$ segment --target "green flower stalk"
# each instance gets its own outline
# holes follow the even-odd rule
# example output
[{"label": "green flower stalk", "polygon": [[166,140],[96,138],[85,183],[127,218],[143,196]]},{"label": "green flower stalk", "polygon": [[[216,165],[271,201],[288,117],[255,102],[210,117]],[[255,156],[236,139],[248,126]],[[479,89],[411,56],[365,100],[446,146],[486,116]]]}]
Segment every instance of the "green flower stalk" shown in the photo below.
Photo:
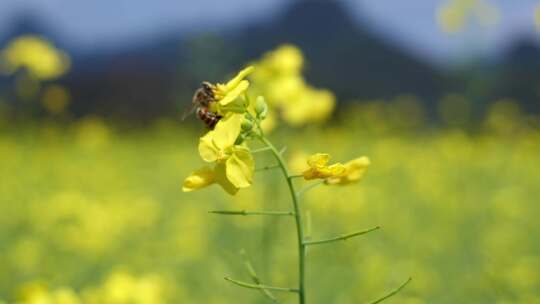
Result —
[{"label": "green flower stalk", "polygon": [[[279,169],[284,178],[290,194],[292,206],[290,211],[273,211],[221,210],[209,211],[214,214],[240,216],[278,216],[291,217],[295,220],[298,261],[298,279],[297,286],[289,287],[277,287],[261,282],[250,263],[246,261],[253,283],[245,282],[228,277],[224,279],[234,284],[245,288],[259,290],[273,302],[277,301],[272,292],[288,292],[298,294],[298,304],[307,304],[306,258],[308,246],[327,244],[363,235],[381,228],[376,227],[320,240],[312,240],[305,228],[311,230],[311,218],[304,220],[300,200],[302,194],[320,185],[343,185],[361,181],[370,163],[369,159],[363,156],[343,164],[339,163],[329,164],[330,155],[323,153],[316,153],[307,159],[308,168],[299,174],[293,174],[288,167],[283,155],[284,150],[279,151],[266,136],[261,125],[269,112],[269,108],[263,96],[258,96],[253,103],[247,93],[249,82],[243,79],[254,70],[249,66],[226,84],[213,85],[214,95],[210,108],[220,118],[215,127],[200,138],[198,148],[201,159],[209,164],[195,171],[183,181],[183,191],[187,192],[204,188],[213,184],[218,184],[229,194],[234,195],[242,188],[250,187],[256,171],[267,171],[271,169]],[[255,168],[254,154],[270,152],[276,160],[276,165],[267,166],[257,170]],[[397,289],[370,303],[379,303],[399,292],[411,280],[409,279]],[[312,183],[297,191],[295,180],[300,178]],[[253,150],[247,145],[256,142],[263,146]]]}]

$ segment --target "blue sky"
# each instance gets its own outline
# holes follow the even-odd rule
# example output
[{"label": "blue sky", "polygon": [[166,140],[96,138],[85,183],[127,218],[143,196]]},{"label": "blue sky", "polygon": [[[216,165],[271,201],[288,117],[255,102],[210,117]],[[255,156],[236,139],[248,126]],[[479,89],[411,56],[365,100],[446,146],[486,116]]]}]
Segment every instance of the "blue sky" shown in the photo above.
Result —
[{"label": "blue sky", "polygon": [[[172,30],[199,31],[214,30],[230,26],[236,26],[254,19],[271,17],[280,11],[290,0],[102,0],[76,1],[72,0],[0,0],[0,37],[20,12],[30,10],[46,22],[62,39],[79,48],[90,48],[99,45],[106,46],[137,42]],[[435,15],[437,7],[448,0],[344,0],[352,13],[358,19],[367,20],[374,30],[425,58],[438,62],[442,62],[471,52],[484,53],[502,49],[515,38],[525,34],[539,37],[534,28],[533,17],[534,8],[540,4],[540,0],[485,0],[498,5],[502,13],[500,23],[495,27],[452,36],[442,33],[436,24]]]}]

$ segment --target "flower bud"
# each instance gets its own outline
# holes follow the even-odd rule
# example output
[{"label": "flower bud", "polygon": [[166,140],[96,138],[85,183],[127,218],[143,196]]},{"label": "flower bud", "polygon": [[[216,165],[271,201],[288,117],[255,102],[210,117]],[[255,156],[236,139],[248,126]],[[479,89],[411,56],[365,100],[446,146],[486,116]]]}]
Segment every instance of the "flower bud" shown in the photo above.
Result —
[{"label": "flower bud", "polygon": [[251,120],[245,119],[244,119],[241,125],[241,129],[244,131],[248,131],[252,129],[253,128],[253,124]]},{"label": "flower bud", "polygon": [[243,133],[239,135],[236,140],[234,144],[235,145],[240,145],[244,142],[246,138],[246,134]]},{"label": "flower bud", "polygon": [[255,102],[255,106],[254,106],[257,116],[263,119],[266,117],[268,110],[268,106],[263,96],[258,96]]}]

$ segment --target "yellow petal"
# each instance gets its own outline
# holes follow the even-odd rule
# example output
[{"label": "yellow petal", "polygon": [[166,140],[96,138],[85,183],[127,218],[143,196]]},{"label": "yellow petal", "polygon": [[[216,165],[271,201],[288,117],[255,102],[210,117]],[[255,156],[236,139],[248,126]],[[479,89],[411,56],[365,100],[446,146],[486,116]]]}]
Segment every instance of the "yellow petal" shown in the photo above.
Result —
[{"label": "yellow petal", "polygon": [[349,182],[352,182],[360,180],[365,174],[369,165],[370,165],[370,161],[368,157],[364,156],[359,158],[358,158],[351,161],[346,164],[347,171],[346,176]]},{"label": "yellow petal", "polygon": [[226,90],[229,91],[237,87],[242,80],[249,74],[254,71],[255,68],[252,66],[248,66],[242,70],[232,79],[224,86],[226,86]]},{"label": "yellow petal", "polygon": [[220,100],[219,101],[220,105],[224,106],[234,101],[241,95],[246,91],[249,86],[249,82],[246,80],[242,80],[238,85],[234,87],[229,90],[227,90],[226,95]]},{"label": "yellow petal", "polygon": [[226,169],[225,164],[217,164],[214,171],[215,171],[215,179],[216,181],[225,191],[231,195],[235,195],[238,192],[239,188],[238,188],[231,183],[228,179],[226,175]]},{"label": "yellow petal", "polygon": [[211,168],[206,166],[193,172],[184,180],[182,189],[184,192],[188,192],[200,189],[210,185],[214,183],[215,179],[214,172]]},{"label": "yellow petal", "polygon": [[199,145],[198,147],[199,153],[203,160],[207,161],[208,162],[215,162],[218,158],[219,154],[219,150],[218,149],[214,144],[213,140],[215,132],[216,131],[209,131],[206,135],[200,138]]},{"label": "yellow petal", "polygon": [[343,175],[346,171],[346,169],[344,165],[340,163],[336,163],[328,167],[328,173],[327,171],[328,176],[326,177],[333,177]]},{"label": "yellow petal", "polygon": [[234,114],[226,118],[220,120],[215,127],[212,139],[213,143],[217,149],[224,150],[233,146],[241,130],[241,124],[243,119],[243,115],[239,114]]},{"label": "yellow petal", "polygon": [[344,165],[340,163],[333,164],[329,166],[327,164],[330,158],[330,155],[322,153],[318,153],[309,157],[308,161],[309,169],[303,172],[304,179],[308,180],[315,179],[325,179],[333,177],[333,178],[341,176],[347,171]]},{"label": "yellow petal", "polygon": [[318,178],[317,171],[312,169],[309,169],[305,171],[304,170],[303,175],[305,180],[309,180],[316,179]]},{"label": "yellow petal", "polygon": [[234,185],[239,188],[243,188],[247,187],[251,185],[254,171],[254,163],[253,158],[251,154],[248,149],[243,147],[237,146],[233,154],[229,158],[226,162],[226,174],[229,181]]},{"label": "yellow petal", "polygon": [[311,156],[310,156],[307,162],[310,167],[316,167],[325,166],[328,162],[330,158],[330,155],[328,154],[321,153],[317,153]]},{"label": "yellow petal", "polygon": [[363,157],[358,158],[350,161],[345,164],[345,172],[341,176],[329,178],[327,181],[328,184],[339,184],[343,185],[351,183],[360,181],[365,174],[370,163],[370,161],[368,157],[363,156]]}]

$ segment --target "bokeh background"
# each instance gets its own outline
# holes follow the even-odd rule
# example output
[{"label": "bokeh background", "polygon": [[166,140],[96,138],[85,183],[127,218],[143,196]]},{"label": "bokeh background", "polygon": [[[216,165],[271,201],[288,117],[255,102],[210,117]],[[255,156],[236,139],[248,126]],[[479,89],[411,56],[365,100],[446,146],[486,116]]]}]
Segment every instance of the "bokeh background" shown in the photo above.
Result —
[{"label": "bokeh background", "polygon": [[[306,194],[304,205],[312,214],[314,239],[381,225],[382,231],[342,243],[311,248],[308,260],[309,303],[366,303],[392,289],[411,276],[414,281],[389,303],[540,303],[540,186],[540,2],[531,0],[508,1],[498,0],[341,0],[117,1],[5,0],[0,3],[0,303],[58,304],[267,303],[260,293],[235,287],[222,279],[225,275],[249,281],[240,250],[244,249],[262,280],[268,285],[294,285],[296,252],[293,222],[287,218],[235,217],[207,214],[211,209],[284,210],[290,207],[285,186],[277,172],[257,173],[254,185],[231,198],[217,187],[194,193],[181,193],[181,180],[202,163],[195,148],[204,128],[193,116],[184,122],[179,119],[201,81],[223,82],[246,64],[255,64],[257,71],[251,78],[253,93],[265,95],[271,107],[270,137],[287,148],[286,157],[297,171],[311,152],[329,152],[337,162],[367,154],[372,162],[362,183],[341,187],[320,187]],[[295,303],[295,296],[279,294],[282,303]],[[265,166],[271,159],[257,154],[257,165]]]}]

